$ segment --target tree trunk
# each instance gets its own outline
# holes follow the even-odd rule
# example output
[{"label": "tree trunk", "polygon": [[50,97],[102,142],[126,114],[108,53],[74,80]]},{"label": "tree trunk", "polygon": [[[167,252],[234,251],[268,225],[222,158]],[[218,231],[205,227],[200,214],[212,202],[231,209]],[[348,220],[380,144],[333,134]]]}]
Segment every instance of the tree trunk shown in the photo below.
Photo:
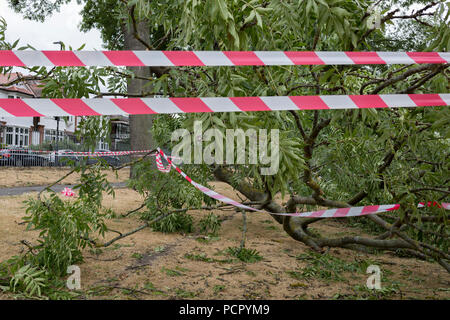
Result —
[{"label": "tree trunk", "polygon": [[[149,150],[155,147],[151,132],[153,117],[152,115],[130,115],[129,117],[131,150]],[[124,50],[143,50],[148,49],[134,37],[132,27],[125,25],[123,26],[124,40]],[[137,79],[128,79],[127,90],[129,94],[139,94],[143,92],[146,81]],[[137,31],[141,38],[148,40],[149,38],[149,30],[147,21],[141,21],[137,23]],[[128,67],[136,76],[145,77],[150,77],[151,73],[149,67]],[[130,171],[130,177],[133,178],[135,170],[133,166]],[[132,159],[137,156],[132,155]]]}]

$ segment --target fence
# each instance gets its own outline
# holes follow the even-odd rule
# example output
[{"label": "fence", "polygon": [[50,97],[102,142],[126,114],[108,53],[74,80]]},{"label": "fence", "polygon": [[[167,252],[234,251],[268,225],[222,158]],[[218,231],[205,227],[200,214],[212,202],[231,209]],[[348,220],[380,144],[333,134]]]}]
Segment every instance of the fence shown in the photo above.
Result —
[{"label": "fence", "polygon": [[117,152],[108,151],[89,153],[91,152],[74,152],[70,150],[48,151],[41,151],[25,149],[2,149],[0,152],[0,167],[60,167],[71,166],[84,161],[87,164],[92,164],[103,161],[112,166],[118,166],[131,161],[131,152],[127,151]]}]

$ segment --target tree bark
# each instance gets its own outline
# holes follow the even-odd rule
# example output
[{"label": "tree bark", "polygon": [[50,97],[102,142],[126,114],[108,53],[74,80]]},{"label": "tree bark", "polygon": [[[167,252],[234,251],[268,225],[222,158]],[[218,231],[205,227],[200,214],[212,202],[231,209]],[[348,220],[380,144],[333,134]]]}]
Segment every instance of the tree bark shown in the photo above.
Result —
[{"label": "tree bark", "polygon": [[[155,148],[154,141],[151,132],[153,117],[152,115],[130,115],[129,117],[131,150],[150,150]],[[141,42],[137,40],[133,33],[132,27],[125,25],[123,26],[124,40],[124,50],[145,50],[147,49]],[[143,92],[146,81],[138,79],[128,79],[127,90],[129,94],[139,94]],[[137,31],[141,38],[145,39],[149,39],[149,30],[147,21],[141,21],[136,24]],[[136,76],[149,78],[151,75],[150,67],[128,67]],[[130,178],[134,178],[135,174],[134,166],[131,167],[130,174]],[[132,154],[132,160],[136,156]]]}]

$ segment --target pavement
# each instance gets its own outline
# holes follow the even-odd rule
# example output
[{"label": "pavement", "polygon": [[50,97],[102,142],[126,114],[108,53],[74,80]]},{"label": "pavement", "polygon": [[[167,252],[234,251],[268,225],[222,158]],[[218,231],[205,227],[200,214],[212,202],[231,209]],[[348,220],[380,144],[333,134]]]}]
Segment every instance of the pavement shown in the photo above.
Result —
[{"label": "pavement", "polygon": [[[47,187],[42,185],[40,186],[34,186],[16,187],[4,188],[0,188],[0,196],[9,196],[20,195],[26,193],[34,192],[38,192]],[[61,192],[64,188],[69,187],[67,188],[71,188],[75,185],[56,185],[51,188],[51,189],[56,192]],[[128,183],[124,182],[119,182],[117,183],[111,183],[112,187],[115,188],[126,188]]]}]

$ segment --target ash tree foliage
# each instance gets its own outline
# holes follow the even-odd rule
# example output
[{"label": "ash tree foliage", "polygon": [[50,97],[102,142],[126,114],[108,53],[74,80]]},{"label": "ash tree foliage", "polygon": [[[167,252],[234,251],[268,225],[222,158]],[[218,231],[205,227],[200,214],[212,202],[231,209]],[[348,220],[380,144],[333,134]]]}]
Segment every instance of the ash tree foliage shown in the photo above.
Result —
[{"label": "ash tree foliage", "polygon": [[[202,120],[204,131],[208,129],[266,128],[280,130],[280,169],[275,175],[261,176],[259,165],[184,165],[182,169],[196,181],[205,184],[213,180],[223,181],[242,193],[246,197],[245,201],[269,212],[288,212],[378,204],[401,203],[401,209],[391,213],[333,221],[337,223],[363,226],[369,236],[324,237],[312,228],[321,219],[273,216],[290,236],[319,252],[329,247],[339,247],[368,252],[387,250],[398,254],[434,260],[450,272],[448,249],[448,216],[444,209],[434,206],[418,209],[417,204],[424,201],[449,202],[450,187],[449,162],[450,115],[447,107],[426,107],[420,108],[258,112],[167,115],[153,115],[152,136],[157,145],[171,149],[176,142],[171,142],[171,133],[178,128],[193,130],[193,120]],[[83,5],[81,30],[99,29],[106,49],[123,49],[130,35],[145,48],[151,50],[246,50],[391,51],[448,51],[450,46],[449,1],[396,0],[384,1],[348,0],[168,0],[158,1],[136,0],[77,0]],[[107,96],[140,97],[159,95],[172,97],[309,95],[328,94],[448,93],[449,65],[418,65],[286,66],[198,67],[149,67],[149,76],[137,75],[127,68],[25,68],[31,76],[45,82],[44,95],[50,97],[103,97]],[[171,214],[185,214],[189,208],[220,205],[193,188],[176,173],[163,174],[155,170],[151,157],[135,164],[136,174],[130,185],[146,196],[145,205],[148,210],[141,215],[144,225],[130,234],[151,226],[156,218],[160,223]],[[26,18],[42,20],[69,0],[52,1],[10,0],[9,4]],[[83,135],[95,137],[99,122],[108,123],[92,116],[83,125]],[[130,79],[139,80],[144,84],[138,93],[126,91]],[[371,28],[368,22],[377,9],[380,15],[380,28]],[[17,48],[19,43],[8,44],[3,37],[0,44],[2,49]],[[105,83],[108,92],[102,92],[98,83]],[[280,193],[284,202],[275,200]]]},{"label": "ash tree foliage", "polygon": [[[89,238],[92,233],[104,236],[108,229],[104,221],[111,215],[101,204],[104,192],[113,195],[114,191],[106,179],[106,174],[101,171],[107,167],[101,163],[91,166],[82,165],[73,168],[70,172],[47,188],[48,194],[44,194],[42,190],[36,199],[31,198],[25,201],[26,209],[26,214],[23,220],[27,225],[27,230],[35,230],[39,232],[39,237],[36,244],[32,244],[25,240],[20,241],[27,247],[26,254],[13,257],[6,261],[0,263],[0,289],[16,293],[19,297],[30,298],[37,296],[42,298],[59,299],[67,299],[73,297],[70,293],[54,290],[64,286],[64,282],[59,279],[67,274],[67,268],[71,265],[83,261],[82,250],[87,247],[94,247],[95,242]],[[73,188],[77,190],[78,196],[74,199],[64,200],[51,191],[50,187],[61,181],[66,177],[76,172],[80,173],[80,183]]]}]

